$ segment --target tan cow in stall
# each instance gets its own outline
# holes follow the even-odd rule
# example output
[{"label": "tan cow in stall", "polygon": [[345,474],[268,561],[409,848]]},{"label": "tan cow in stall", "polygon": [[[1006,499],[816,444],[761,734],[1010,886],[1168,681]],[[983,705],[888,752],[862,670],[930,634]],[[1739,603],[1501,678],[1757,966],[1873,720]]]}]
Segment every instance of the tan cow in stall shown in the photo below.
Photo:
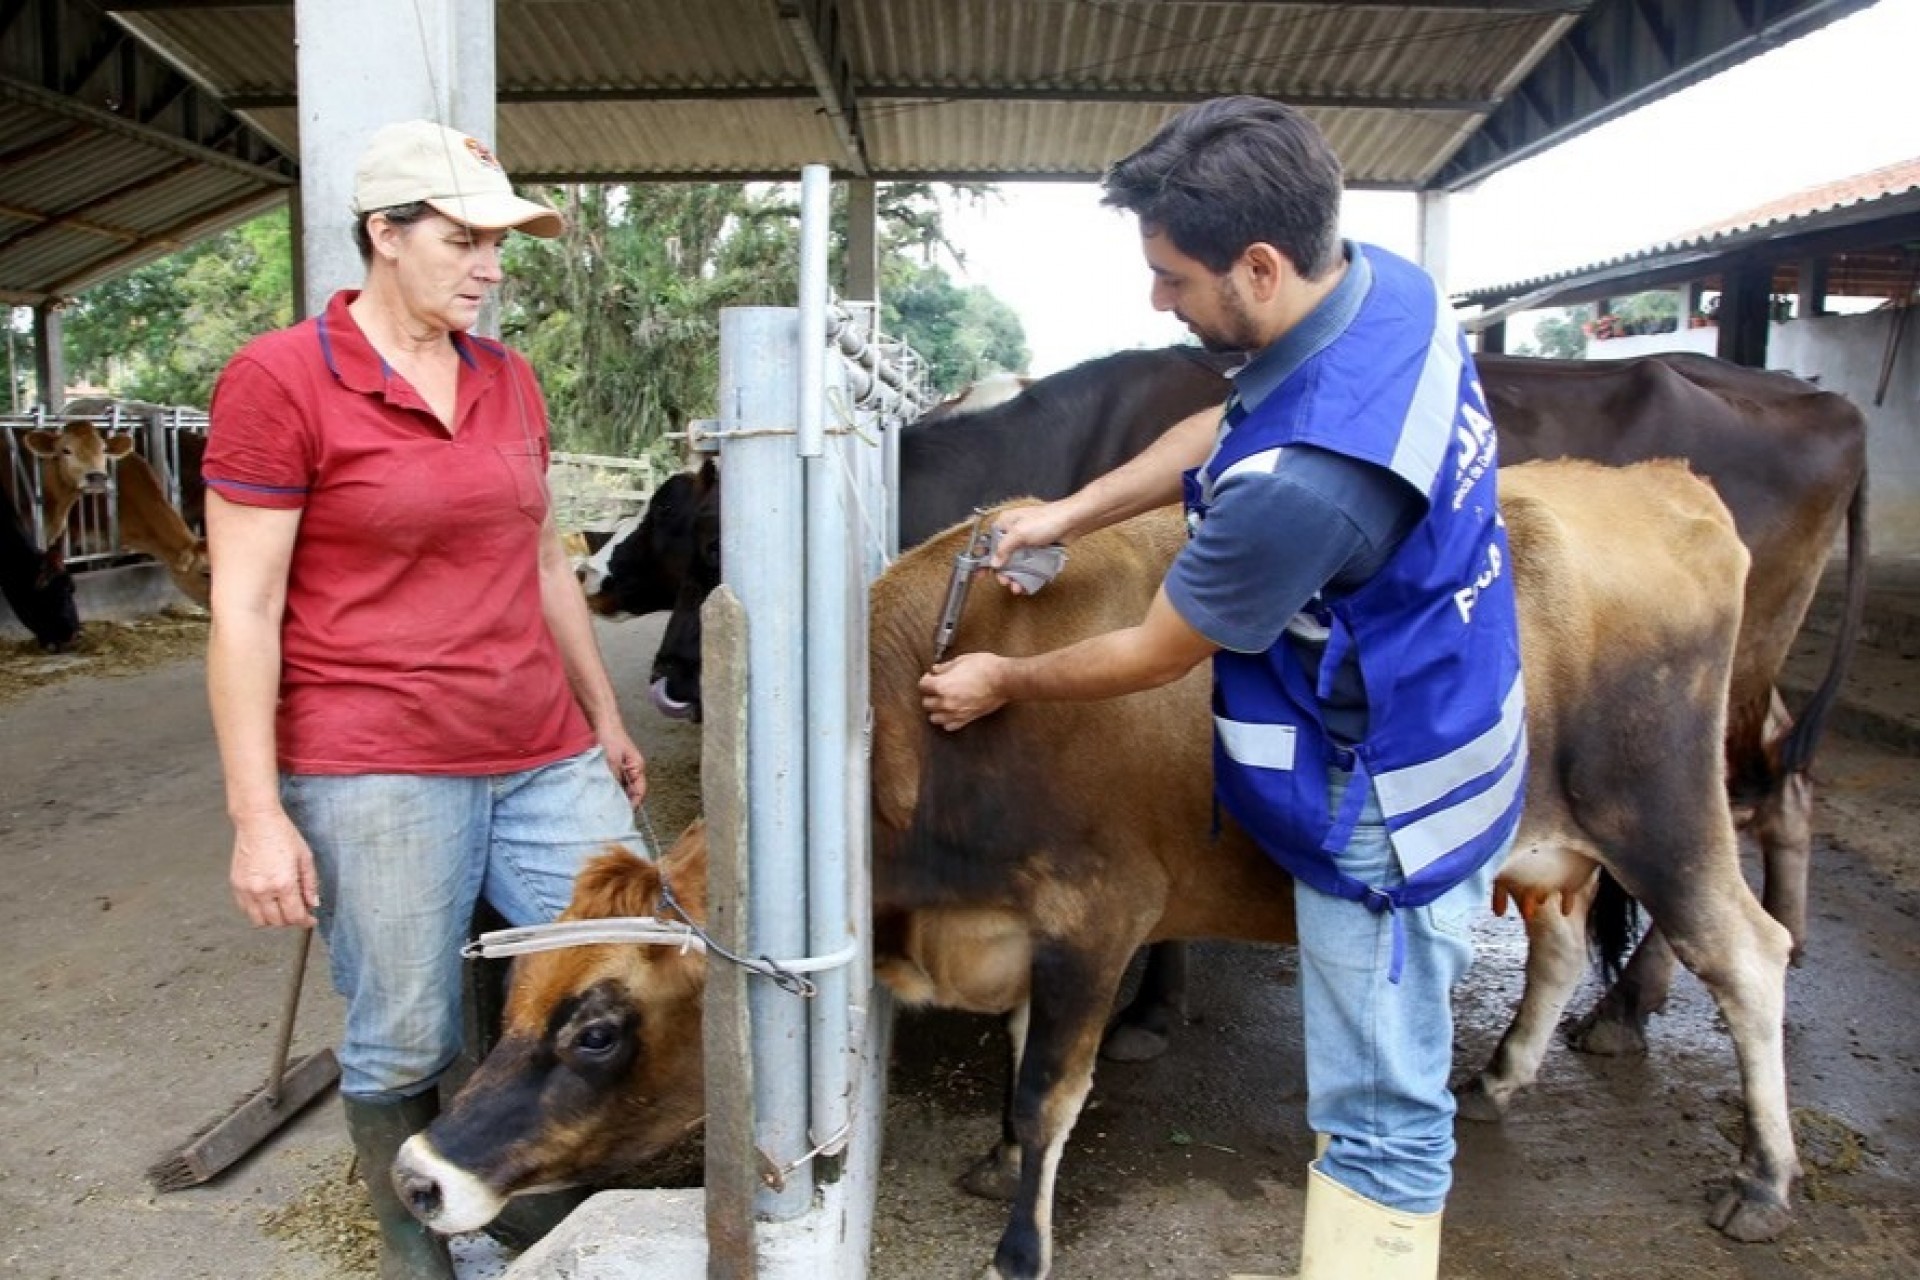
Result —
[{"label": "tan cow in stall", "polygon": [[205,538],[194,534],[180,513],[168,501],[157,472],[138,454],[127,454],[116,466],[116,505],[123,548],[150,555],[162,565],[182,593],[203,607],[210,606],[210,561]]},{"label": "tan cow in stall", "polygon": [[67,421],[58,431],[39,429],[27,432],[22,438],[25,447],[42,461],[42,543],[50,549],[57,545],[65,531],[71,511],[82,495],[107,493],[109,464],[132,453],[136,445],[130,434],[103,437],[93,423],[82,418]]},{"label": "tan cow in stall", "polygon": [[72,418],[58,432],[42,429],[25,433],[25,446],[43,461],[43,528],[47,546],[53,547],[64,532],[72,509],[84,493],[106,493],[109,465],[116,471],[115,500],[121,543],[126,550],[150,555],[163,566],[182,593],[204,607],[210,601],[210,563],[204,538],[196,536],[166,496],[163,485],[153,467],[135,452],[135,440],[129,433],[103,437],[91,421]]},{"label": "tan cow in stall", "polygon": [[[1065,1141],[1088,1093],[1102,1029],[1134,949],[1155,939],[1212,937],[1292,941],[1292,884],[1235,826],[1214,835],[1207,672],[1156,690],[1102,702],[1017,704],[955,735],[927,724],[917,689],[963,528],[952,529],[904,556],[872,589],[873,946],[877,974],[905,1000],[1010,1016],[1017,1052],[1007,1138],[983,1167],[1009,1175],[1014,1204],[988,1276],[1034,1280],[1050,1270],[1052,1185]],[[1719,1003],[1739,1058],[1746,1120],[1746,1148],[1709,1221],[1736,1239],[1770,1239],[1787,1225],[1798,1165],[1788,1120],[1782,1026],[1789,934],[1766,914],[1743,880],[1722,772],[1722,739],[1747,555],[1714,491],[1675,462],[1620,469],[1554,462],[1509,469],[1500,479],[1519,601],[1531,747],[1527,809],[1496,893],[1522,905],[1530,941],[1525,999],[1490,1065],[1462,1091],[1469,1110],[1496,1115],[1534,1075],[1585,962],[1581,934],[1596,896],[1626,891],[1641,903]],[[401,1151],[393,1176],[415,1213],[438,1231],[470,1231],[490,1220],[509,1196],[537,1186],[602,1181],[644,1160],[702,1116],[698,1025],[707,959],[668,947],[597,945],[527,956],[516,963],[502,1040],[445,1114]],[[1186,533],[1172,507],[1077,541],[1067,571],[1040,597],[974,592],[956,647],[1031,654],[1139,620]],[[664,874],[690,916],[704,916],[705,843],[696,825],[657,867],[616,849],[583,872],[567,916],[654,915]]]}]

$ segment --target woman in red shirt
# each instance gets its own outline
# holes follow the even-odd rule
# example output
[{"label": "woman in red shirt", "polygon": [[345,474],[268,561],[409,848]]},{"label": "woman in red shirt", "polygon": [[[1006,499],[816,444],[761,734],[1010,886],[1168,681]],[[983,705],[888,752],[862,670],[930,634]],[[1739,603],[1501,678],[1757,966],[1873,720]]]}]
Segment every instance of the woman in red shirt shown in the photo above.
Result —
[{"label": "woman in red shirt", "polygon": [[379,130],[356,170],[354,233],[367,269],[362,289],[337,293],[322,315],[253,341],[231,361],[216,388],[205,470],[214,577],[208,687],[236,836],[230,881],[238,905],[256,926],[318,926],[327,942],[334,983],[348,1002],[340,1092],[383,1234],[381,1277],[452,1277],[446,1246],[407,1216],[387,1180],[394,1150],[437,1111],[435,1083],[460,1050],[460,950],[482,894],[513,925],[550,921],[567,903],[577,867],[608,842],[636,843],[631,807],[645,794],[644,761],[626,729],[552,519],[545,481],[549,447],[545,407],[532,369],[521,356],[469,332],[500,275],[500,247],[510,230],[555,237],[564,225],[554,210],[521,198],[484,144],[429,121]]}]

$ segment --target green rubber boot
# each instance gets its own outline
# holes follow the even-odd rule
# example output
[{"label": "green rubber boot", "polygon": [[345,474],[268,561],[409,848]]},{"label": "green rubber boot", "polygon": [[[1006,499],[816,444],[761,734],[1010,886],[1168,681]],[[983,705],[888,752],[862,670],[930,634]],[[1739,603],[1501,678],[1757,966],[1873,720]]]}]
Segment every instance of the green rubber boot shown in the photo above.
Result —
[{"label": "green rubber boot", "polygon": [[392,1184],[391,1169],[399,1147],[414,1133],[426,1127],[438,1112],[438,1097],[431,1088],[423,1094],[398,1101],[371,1101],[342,1096],[347,1125],[358,1159],[360,1175],[366,1186],[382,1239],[379,1267],[379,1280],[457,1280],[447,1242],[413,1217],[407,1210]]}]

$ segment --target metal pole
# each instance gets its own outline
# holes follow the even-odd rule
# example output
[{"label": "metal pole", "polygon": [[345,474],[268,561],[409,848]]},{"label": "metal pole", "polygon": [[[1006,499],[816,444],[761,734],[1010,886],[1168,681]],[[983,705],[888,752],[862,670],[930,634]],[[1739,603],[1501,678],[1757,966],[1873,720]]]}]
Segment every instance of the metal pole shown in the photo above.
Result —
[{"label": "metal pole", "polygon": [[[825,437],[827,260],[830,205],[827,167],[811,164],[802,173],[799,335],[799,446],[806,487],[806,656],[808,949],[816,957],[842,950],[852,938],[847,901],[847,768],[851,730],[848,681],[849,652],[866,633],[854,608],[854,584],[849,562],[857,544],[847,534],[853,522],[842,469],[847,437],[843,433],[830,447]],[[811,1139],[824,1156],[838,1157],[848,1138],[850,1080],[847,970],[842,966],[817,974],[818,995],[809,1003]],[[838,1180],[838,1159],[817,1166],[824,1181]]]},{"label": "metal pole", "polygon": [[[734,307],[721,315],[720,404],[723,508],[752,517],[727,520],[722,528],[722,559],[726,577],[740,597],[748,619],[747,716],[750,878],[748,917],[754,953],[786,958],[804,954],[807,939],[805,838],[804,565],[794,561],[804,542],[803,479],[792,436],[797,430],[798,351],[802,343],[795,309]],[[812,1173],[808,1161],[807,1014],[800,1000],[768,982],[755,982],[751,994],[756,1144],[776,1172],[762,1188],[755,1205],[762,1219],[785,1222],[805,1212],[812,1199]]]}]

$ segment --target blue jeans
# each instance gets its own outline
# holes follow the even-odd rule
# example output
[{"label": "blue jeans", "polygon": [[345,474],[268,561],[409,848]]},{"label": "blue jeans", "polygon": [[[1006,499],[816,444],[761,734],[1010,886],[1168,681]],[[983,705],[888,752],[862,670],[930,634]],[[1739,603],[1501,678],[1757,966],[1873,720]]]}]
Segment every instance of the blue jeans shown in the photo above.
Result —
[{"label": "blue jeans", "polygon": [[283,804],[313,851],[322,899],[315,918],[328,947],[333,985],[347,1001],[345,1036],[339,1051],[342,1093],[375,1101],[411,1096],[431,1086],[461,1050],[462,945],[467,939],[478,899],[483,895],[512,926],[549,922],[568,904],[577,870],[610,842],[640,848],[630,806],[598,747],[544,767],[506,775],[471,777],[424,775],[286,775],[281,782]]},{"label": "blue jeans", "polygon": [[[1400,983],[1389,982],[1393,923],[1389,916],[1295,883],[1308,1084],[1308,1120],[1313,1132],[1329,1136],[1329,1146],[1317,1165],[1323,1173],[1369,1199],[1407,1212],[1428,1213],[1442,1208],[1450,1186],[1455,1104],[1449,1087],[1452,1041],[1450,991],[1472,961],[1471,925],[1488,908],[1491,884],[1505,849],[1473,876],[1426,907],[1400,911],[1406,948]],[[1403,880],[1382,821],[1377,798],[1370,797],[1339,865],[1365,883],[1387,888]],[[1335,813],[1346,785],[1346,775],[1335,773],[1330,792]]]}]

